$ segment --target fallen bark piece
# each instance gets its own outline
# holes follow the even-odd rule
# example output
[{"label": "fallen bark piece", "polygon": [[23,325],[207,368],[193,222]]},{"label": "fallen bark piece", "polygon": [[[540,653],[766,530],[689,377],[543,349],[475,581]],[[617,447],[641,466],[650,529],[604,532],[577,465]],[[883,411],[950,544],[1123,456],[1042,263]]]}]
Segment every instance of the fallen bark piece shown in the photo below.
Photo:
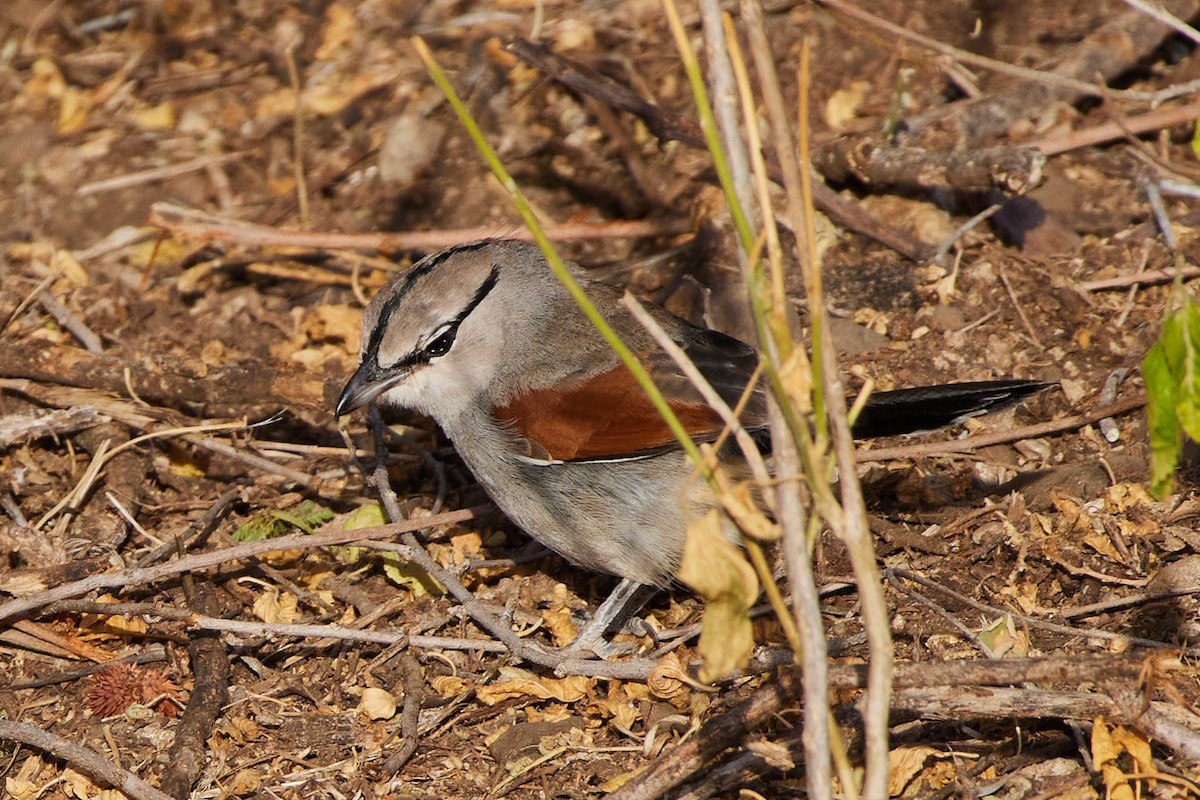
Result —
[{"label": "fallen bark piece", "polygon": [[11,414],[0,418],[0,449],[29,442],[47,436],[55,437],[71,434],[109,421],[111,419],[90,405],[56,410],[41,413]]},{"label": "fallen bark piece", "polygon": [[1008,193],[1023,194],[1041,182],[1045,156],[1034,148],[1005,146],[951,152],[926,150],[920,148],[888,146],[874,141],[844,137],[816,148],[813,155],[814,167],[829,180],[840,182],[853,178],[868,184],[927,188],[950,187],[967,191],[983,191],[995,189]]},{"label": "fallen bark piece", "polygon": [[[7,345],[7,357],[0,366],[0,378],[16,378],[99,390],[123,396],[135,395],[148,403],[176,408],[203,416],[240,416],[254,407],[272,408],[291,407],[332,413],[325,399],[322,376],[310,370],[266,364],[209,367],[198,359],[192,360],[176,355],[146,355],[134,361],[111,355],[96,355],[77,348],[28,341]],[[340,380],[343,376],[331,374],[330,378]]]}]

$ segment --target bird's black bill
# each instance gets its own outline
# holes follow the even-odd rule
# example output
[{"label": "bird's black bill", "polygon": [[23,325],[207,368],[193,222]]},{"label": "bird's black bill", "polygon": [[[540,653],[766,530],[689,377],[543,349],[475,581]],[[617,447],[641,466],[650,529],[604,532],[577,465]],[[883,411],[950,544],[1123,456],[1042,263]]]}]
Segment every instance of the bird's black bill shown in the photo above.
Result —
[{"label": "bird's black bill", "polygon": [[908,434],[933,430],[951,425],[969,418],[1005,409],[1053,385],[1031,380],[1003,380],[995,381],[969,382],[912,388],[872,394],[853,425],[852,432],[856,438],[864,438]]},{"label": "bird's black bill", "polygon": [[345,386],[335,406],[335,416],[340,417],[364,406],[407,376],[408,371],[401,371],[391,375],[380,376],[368,361],[364,361]]}]

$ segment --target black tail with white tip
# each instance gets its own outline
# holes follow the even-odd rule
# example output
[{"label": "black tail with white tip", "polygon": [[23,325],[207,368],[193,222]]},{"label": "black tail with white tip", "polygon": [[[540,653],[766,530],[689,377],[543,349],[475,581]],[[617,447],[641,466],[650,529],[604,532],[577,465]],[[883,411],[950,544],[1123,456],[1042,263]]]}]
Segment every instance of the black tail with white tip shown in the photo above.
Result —
[{"label": "black tail with white tip", "polygon": [[904,389],[871,394],[851,430],[856,438],[865,438],[916,433],[933,430],[954,424],[969,418],[1008,408],[1053,385],[1032,380],[1002,380],[996,381],[966,382]]}]

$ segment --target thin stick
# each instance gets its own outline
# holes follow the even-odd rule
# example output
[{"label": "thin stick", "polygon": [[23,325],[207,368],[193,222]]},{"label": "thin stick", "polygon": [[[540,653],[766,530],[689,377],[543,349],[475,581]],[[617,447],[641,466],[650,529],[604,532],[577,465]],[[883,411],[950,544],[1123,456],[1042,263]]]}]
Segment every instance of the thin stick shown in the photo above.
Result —
[{"label": "thin stick", "polygon": [[59,274],[57,270],[52,270],[21,300],[0,328],[0,335],[4,334],[7,330],[30,305],[58,278]]},{"label": "thin stick", "polygon": [[[890,631],[891,620],[878,567],[861,487],[855,471],[855,446],[844,404],[840,399],[844,394],[832,337],[824,333],[818,338],[814,329],[814,342],[820,349],[822,369],[820,373],[829,402],[826,409],[832,430],[834,450],[840,475],[841,529],[857,581],[869,651],[868,682],[863,708],[865,751],[865,770],[861,795],[867,800],[886,800],[889,796],[889,711],[892,699],[892,675],[895,656]],[[804,197],[802,211],[816,291],[809,299],[810,312],[814,320],[821,320],[823,329],[826,311],[819,281],[820,269],[817,263],[816,238],[810,169],[808,109],[810,38],[803,42],[799,81],[802,97],[799,103],[799,136],[801,167],[798,173]]]},{"label": "thin stick", "polygon": [[1092,281],[1082,282],[1078,285],[1085,291],[1094,292],[1121,289],[1136,285],[1142,286],[1149,285],[1156,285],[1173,281],[1178,277],[1189,279],[1200,277],[1200,267],[1185,267],[1181,270],[1173,268],[1164,270],[1157,270],[1138,272],[1114,278]]},{"label": "thin stick", "polygon": [[429,517],[350,531],[346,531],[327,526],[311,534],[303,533],[254,542],[190,556],[150,567],[139,567],[92,575],[86,578],[9,601],[0,606],[0,624],[56,601],[82,596],[92,591],[154,582],[169,576],[222,566],[233,561],[266,553],[295,549],[309,549],[389,536],[472,519],[491,508],[457,510]]},{"label": "thin stick", "polygon": [[244,429],[249,426],[244,422],[238,422],[170,428],[146,433],[121,444],[109,451],[102,452],[98,451],[84,476],[74,489],[70,492],[35,524],[34,528],[39,529],[66,507],[80,500],[87,492],[105,464],[121,452],[140,443],[154,439],[167,438],[209,431],[232,430]]},{"label": "thin stick", "polygon": [[1031,338],[1043,351],[1045,347],[1025,312],[1024,308],[1017,297],[1012,285],[1007,276],[1003,266],[999,266],[999,276],[1014,307],[1027,332]]},{"label": "thin stick", "polygon": [[1200,103],[1192,103],[1182,106],[1156,109],[1140,115],[1125,119],[1123,125],[1112,122],[1108,122],[1087,129],[1070,131],[1033,141],[1030,146],[1049,156],[1122,138],[1130,133],[1139,134],[1193,122],[1200,114]]},{"label": "thin stick", "polygon": [[296,184],[297,198],[301,227],[307,229],[310,224],[309,206],[304,156],[304,118],[303,93],[295,58],[295,49],[299,39],[294,39],[284,48],[284,53],[289,79],[294,95],[295,101],[293,113],[293,168]]},{"label": "thin stick", "polygon": [[[776,492],[781,522],[784,526],[783,548],[793,595],[793,613],[803,640],[802,664],[804,673],[804,741],[807,789],[813,800],[827,800],[832,797],[832,781],[827,658],[817,588],[808,550],[806,515],[795,484]],[[796,237],[811,240],[811,228],[806,226],[805,191],[794,143],[759,3],[745,0],[740,7],[750,39],[750,45],[769,117],[788,201],[789,217]],[[777,441],[776,473],[787,476],[800,474],[800,447],[811,452],[807,426],[783,425],[790,399],[781,385],[772,387],[779,400],[770,404],[773,441]],[[801,242],[800,253],[811,311],[815,321],[820,312],[820,286],[819,269],[810,249]],[[789,347],[785,330],[764,338]],[[780,314],[777,279],[772,298],[775,314]],[[808,475],[815,492],[824,475]],[[821,417],[820,389],[816,389],[815,413]],[[820,340],[820,322],[814,321],[813,340]],[[821,513],[833,525],[833,512],[828,508]],[[820,372],[820,363],[813,363],[811,372]],[[856,793],[854,787],[843,787],[844,791]]]},{"label": "thin stick", "polygon": [[1200,31],[1158,6],[1148,3],[1143,0],[1122,0],[1132,8],[1171,28],[1196,44],[1200,44]]},{"label": "thin stick", "polygon": [[103,355],[104,351],[100,337],[96,334],[79,318],[47,292],[38,293],[38,302],[55,320],[60,325],[74,335],[88,351],[98,355]]},{"label": "thin stick", "polygon": [[[904,579],[914,581],[930,589],[941,593],[973,609],[1000,616],[1010,615],[1017,619],[1024,625],[1062,634],[1119,643],[1123,645],[1134,645],[1165,650],[1172,648],[1170,644],[1141,637],[1130,636],[1103,630],[1081,628],[1049,622],[1036,617],[1028,616],[1012,609],[999,608],[973,599],[923,575],[901,568],[890,568],[888,573]],[[1181,651],[1193,655],[1200,653],[1200,647],[1185,647]]]},{"label": "thin stick", "polygon": [[101,783],[106,784],[124,793],[134,800],[175,800],[171,797],[132,773],[111,762],[95,751],[45,730],[23,723],[0,719],[0,739],[23,743],[64,761],[81,772]]},{"label": "thin stick", "polygon": [[298,485],[314,491],[319,489],[320,481],[309,474],[277,463],[266,458],[239,449],[219,440],[201,436],[185,435],[185,439],[192,444],[270,473],[278,475]]},{"label": "thin stick", "polygon": [[212,156],[206,156],[179,163],[132,173],[84,184],[75,191],[76,196],[83,197],[110,191],[122,190],[138,185],[177,177],[208,168],[212,166],[226,163],[241,157],[241,153],[231,153]]},{"label": "thin stick", "polygon": [[[1066,89],[1088,96],[1098,96],[1101,90],[1097,84],[1078,80],[1069,77],[1009,64],[948,45],[890,22],[844,0],[817,0],[818,4],[870,26],[934,52],[948,56],[958,61],[1021,79]],[[1126,90],[1112,90],[1111,96],[1126,100],[1149,101],[1154,99],[1154,93]]]},{"label": "thin stick", "polygon": [[[150,223],[166,228],[174,234],[204,241],[225,240],[258,247],[301,247],[385,252],[432,251],[475,240],[500,236],[528,241],[534,238],[530,232],[510,222],[484,227],[376,234],[353,234],[279,229],[217,217],[166,203],[156,203],[152,208]],[[694,226],[689,218],[678,217],[669,219],[629,220],[554,224],[543,227],[547,238],[555,241],[674,236],[690,232]]]}]

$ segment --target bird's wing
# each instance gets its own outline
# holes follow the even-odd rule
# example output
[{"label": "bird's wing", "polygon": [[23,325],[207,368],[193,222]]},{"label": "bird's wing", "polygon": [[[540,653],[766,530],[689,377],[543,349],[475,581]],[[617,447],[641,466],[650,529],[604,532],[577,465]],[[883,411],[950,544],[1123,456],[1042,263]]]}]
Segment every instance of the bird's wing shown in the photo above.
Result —
[{"label": "bird's wing", "polygon": [[[586,379],[551,388],[529,391],[491,410],[498,423],[508,426],[524,455],[542,461],[606,461],[645,457],[678,447],[675,436],[624,364]],[[681,345],[720,396],[732,406],[737,403],[752,374],[758,358],[753,349],[730,336],[690,327],[680,330]],[[641,359],[686,432],[696,441],[713,441],[725,427],[722,420],[664,352],[646,353]],[[763,416],[761,392],[754,393],[743,414],[744,425],[761,427]]]}]

